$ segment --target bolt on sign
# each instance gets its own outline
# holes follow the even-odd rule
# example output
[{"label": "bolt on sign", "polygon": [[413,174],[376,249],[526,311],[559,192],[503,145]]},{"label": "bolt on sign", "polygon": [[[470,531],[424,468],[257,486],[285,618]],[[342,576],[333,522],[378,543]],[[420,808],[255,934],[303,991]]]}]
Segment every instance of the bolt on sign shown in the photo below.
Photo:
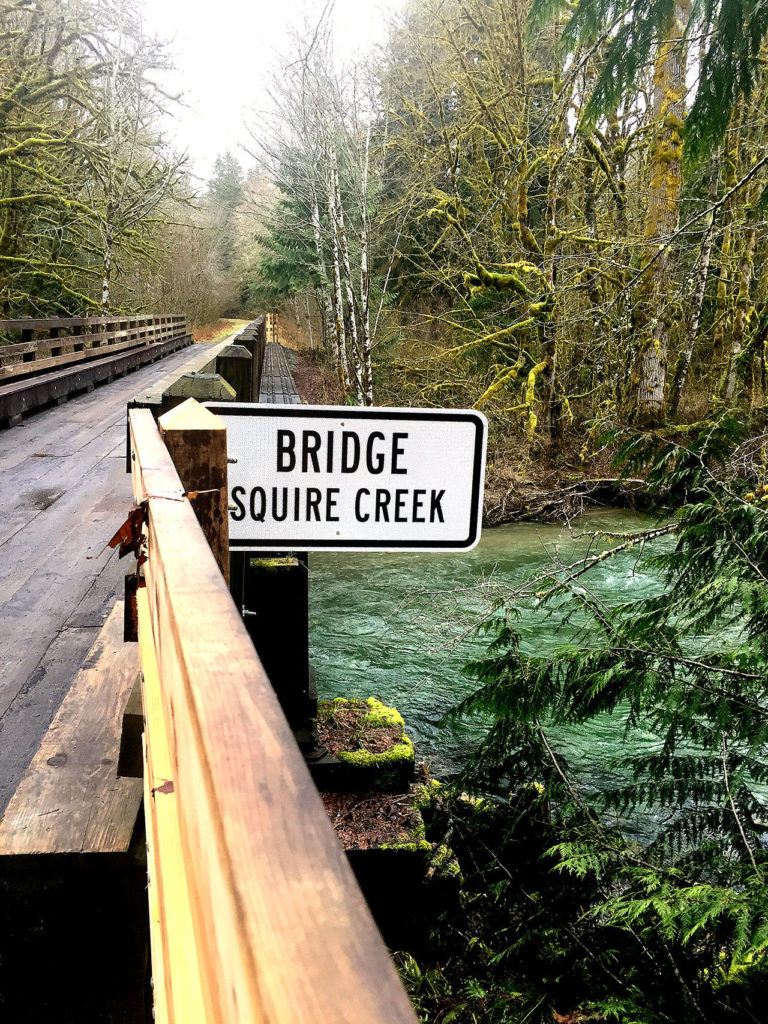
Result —
[{"label": "bolt on sign", "polygon": [[223,420],[227,430],[230,525],[231,550],[468,550],[476,545],[480,536],[487,430],[486,417],[475,411],[206,403],[208,408]]}]

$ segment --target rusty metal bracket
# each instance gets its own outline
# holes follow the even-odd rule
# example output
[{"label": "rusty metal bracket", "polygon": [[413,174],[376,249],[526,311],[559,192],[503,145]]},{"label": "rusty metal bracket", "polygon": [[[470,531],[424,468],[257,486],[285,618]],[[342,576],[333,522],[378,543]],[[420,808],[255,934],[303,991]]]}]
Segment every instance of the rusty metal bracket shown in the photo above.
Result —
[{"label": "rusty metal bracket", "polygon": [[138,642],[138,614],[137,591],[143,582],[140,578],[138,571],[127,574],[124,579],[124,611],[123,638],[124,642]]},{"label": "rusty metal bracket", "polygon": [[106,545],[111,548],[119,547],[119,558],[121,559],[131,552],[136,556],[139,566],[147,559],[143,551],[144,536],[143,528],[147,520],[148,502],[144,501],[132,508],[126,520]]}]

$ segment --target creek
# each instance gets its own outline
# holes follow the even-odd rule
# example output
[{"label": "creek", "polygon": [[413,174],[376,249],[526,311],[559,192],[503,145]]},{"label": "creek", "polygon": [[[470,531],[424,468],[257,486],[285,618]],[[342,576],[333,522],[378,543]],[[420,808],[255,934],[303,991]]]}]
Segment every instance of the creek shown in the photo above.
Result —
[{"label": "creek", "polygon": [[[481,721],[446,724],[444,714],[473,688],[474,682],[461,674],[461,666],[484,651],[488,640],[471,629],[496,595],[552,564],[553,553],[566,564],[584,556],[590,546],[594,554],[618,542],[612,539],[577,537],[582,531],[628,531],[651,525],[636,513],[612,510],[586,513],[569,528],[558,524],[517,523],[485,530],[477,549],[458,554],[368,553],[318,553],[310,555],[310,655],[317,674],[319,697],[375,696],[400,710],[420,758],[438,779],[457,773],[471,747],[483,733]],[[622,714],[597,723],[557,730],[558,744],[581,776],[598,790],[613,778],[608,762],[625,751]],[[609,606],[659,592],[661,583],[634,549],[599,564],[589,575],[589,589]],[[563,640],[559,616],[537,613],[532,599],[521,605],[519,628],[523,653],[534,655]],[[633,751],[640,744],[654,745],[654,737],[633,731]]]}]

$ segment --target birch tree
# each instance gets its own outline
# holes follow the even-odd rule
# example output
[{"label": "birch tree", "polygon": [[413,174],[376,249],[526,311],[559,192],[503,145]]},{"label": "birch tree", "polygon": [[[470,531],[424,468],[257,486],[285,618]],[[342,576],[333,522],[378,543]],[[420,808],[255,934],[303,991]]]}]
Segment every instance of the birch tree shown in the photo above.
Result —
[{"label": "birch tree", "polygon": [[[263,119],[252,133],[254,154],[285,198],[285,205],[270,211],[253,211],[267,228],[266,243],[276,257],[291,259],[290,247],[280,240],[283,230],[279,214],[290,208],[296,229],[310,240],[314,259],[305,263],[306,289],[315,295],[342,393],[361,405],[373,403],[371,300],[370,224],[375,180],[371,172],[371,120],[374,111],[361,86],[362,77],[335,71],[331,38],[323,26],[309,34],[312,44],[298,61],[292,61],[273,97],[275,112],[265,133]],[[304,38],[295,39],[300,55],[308,44]]]}]

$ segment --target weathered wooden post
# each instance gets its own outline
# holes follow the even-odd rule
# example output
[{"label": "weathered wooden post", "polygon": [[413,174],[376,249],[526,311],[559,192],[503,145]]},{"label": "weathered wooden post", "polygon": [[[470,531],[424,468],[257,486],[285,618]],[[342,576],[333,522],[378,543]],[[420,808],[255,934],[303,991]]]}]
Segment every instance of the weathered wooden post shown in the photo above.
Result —
[{"label": "weathered wooden post", "polygon": [[221,571],[228,584],[230,579],[229,562],[229,530],[226,427],[220,418],[193,399],[189,399],[159,418],[158,422],[164,441]]},{"label": "weathered wooden post", "polygon": [[244,402],[252,401],[254,368],[252,353],[243,345],[233,344],[226,347],[217,357],[216,370],[235,390],[237,401]]}]

